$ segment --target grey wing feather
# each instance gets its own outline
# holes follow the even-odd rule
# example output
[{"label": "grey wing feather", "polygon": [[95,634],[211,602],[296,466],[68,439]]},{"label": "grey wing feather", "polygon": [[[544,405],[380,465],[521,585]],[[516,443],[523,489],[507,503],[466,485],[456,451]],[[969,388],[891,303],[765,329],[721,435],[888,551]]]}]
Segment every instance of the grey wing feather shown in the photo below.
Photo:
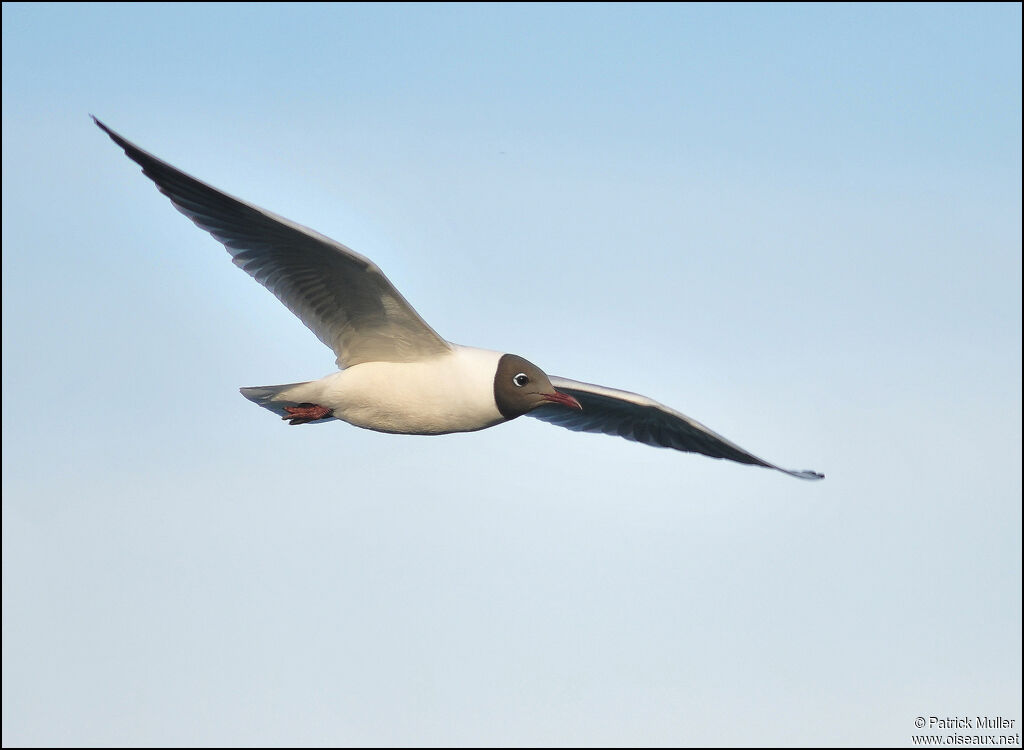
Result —
[{"label": "grey wing feather", "polygon": [[560,405],[548,405],[533,410],[527,415],[571,430],[615,435],[652,446],[669,448],[774,469],[798,478],[810,480],[822,479],[825,475],[812,471],[793,471],[782,468],[757,457],[696,421],[649,398],[633,393],[558,377],[549,377],[554,388],[577,398],[583,410],[568,409]]},{"label": "grey wing feather", "polygon": [[312,230],[226,194],[186,174],[142,150],[94,118],[97,125],[132,159],[182,213],[224,245],[238,266],[273,293],[326,345],[334,351],[340,368],[370,361],[408,362],[451,350],[449,345],[418,314],[374,263],[343,245]]}]

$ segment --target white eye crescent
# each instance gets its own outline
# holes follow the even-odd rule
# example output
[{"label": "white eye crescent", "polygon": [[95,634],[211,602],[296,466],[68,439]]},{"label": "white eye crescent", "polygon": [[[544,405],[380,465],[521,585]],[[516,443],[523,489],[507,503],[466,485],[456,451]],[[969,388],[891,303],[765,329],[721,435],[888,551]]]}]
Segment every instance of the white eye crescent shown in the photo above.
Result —
[{"label": "white eye crescent", "polygon": [[522,387],[529,383],[530,381],[529,377],[524,373],[517,373],[513,378],[513,383],[518,387]]}]

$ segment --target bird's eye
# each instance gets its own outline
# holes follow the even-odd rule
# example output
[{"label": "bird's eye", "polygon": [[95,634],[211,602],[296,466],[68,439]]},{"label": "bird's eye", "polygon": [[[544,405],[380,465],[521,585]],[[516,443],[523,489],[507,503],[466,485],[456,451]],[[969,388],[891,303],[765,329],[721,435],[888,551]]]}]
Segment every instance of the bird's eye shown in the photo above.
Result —
[{"label": "bird's eye", "polygon": [[520,373],[515,375],[513,379],[513,383],[518,387],[522,387],[529,383],[530,381],[529,377],[524,373]]}]

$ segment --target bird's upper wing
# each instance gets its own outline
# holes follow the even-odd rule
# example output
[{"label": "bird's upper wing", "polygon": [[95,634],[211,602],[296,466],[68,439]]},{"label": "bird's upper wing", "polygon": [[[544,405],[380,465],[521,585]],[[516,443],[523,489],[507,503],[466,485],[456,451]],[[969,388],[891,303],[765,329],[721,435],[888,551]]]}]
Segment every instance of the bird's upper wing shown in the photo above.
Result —
[{"label": "bird's upper wing", "polygon": [[577,398],[583,410],[567,409],[558,405],[548,405],[530,411],[527,415],[572,430],[616,435],[652,446],[670,448],[775,469],[795,477],[811,480],[822,479],[825,475],[812,471],[794,471],[781,468],[755,456],[696,421],[649,398],[633,393],[557,377],[549,377],[554,388]]},{"label": "bird's upper wing", "polygon": [[273,293],[326,345],[334,351],[340,368],[370,361],[410,362],[451,350],[450,346],[418,314],[373,262],[331,239],[291,221],[226,194],[186,174],[142,150],[93,117],[97,125],[111,137],[172,202],[177,209],[224,245],[238,266]]}]

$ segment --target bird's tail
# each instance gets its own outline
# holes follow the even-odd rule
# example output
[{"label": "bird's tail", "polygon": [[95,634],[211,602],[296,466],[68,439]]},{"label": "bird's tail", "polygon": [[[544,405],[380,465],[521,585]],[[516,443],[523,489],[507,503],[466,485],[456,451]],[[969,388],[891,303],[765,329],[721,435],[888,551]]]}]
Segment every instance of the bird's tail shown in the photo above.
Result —
[{"label": "bird's tail", "polygon": [[[284,418],[290,417],[285,407],[309,406],[309,404],[299,400],[289,399],[289,391],[300,386],[307,385],[307,383],[294,383],[270,386],[240,388],[240,393],[246,398],[254,403],[275,413]],[[331,415],[308,422],[312,424],[323,423],[337,419]]]}]

